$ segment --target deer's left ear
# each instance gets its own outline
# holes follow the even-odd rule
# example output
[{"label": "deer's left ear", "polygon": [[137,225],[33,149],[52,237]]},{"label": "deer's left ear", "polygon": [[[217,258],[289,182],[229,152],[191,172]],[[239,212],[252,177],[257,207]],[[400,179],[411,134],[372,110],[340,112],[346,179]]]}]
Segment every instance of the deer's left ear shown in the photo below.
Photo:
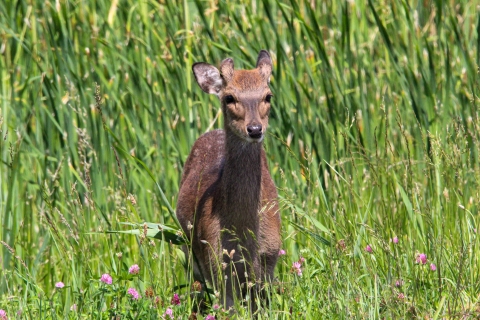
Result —
[{"label": "deer's left ear", "polygon": [[269,53],[265,50],[261,50],[259,53],[256,66],[259,70],[264,79],[270,82],[270,78],[272,71],[273,67],[272,66],[272,61]]},{"label": "deer's left ear", "polygon": [[223,60],[220,66],[220,71],[223,78],[227,83],[229,83],[233,77],[234,69],[234,63],[232,58],[228,58],[224,60]]}]

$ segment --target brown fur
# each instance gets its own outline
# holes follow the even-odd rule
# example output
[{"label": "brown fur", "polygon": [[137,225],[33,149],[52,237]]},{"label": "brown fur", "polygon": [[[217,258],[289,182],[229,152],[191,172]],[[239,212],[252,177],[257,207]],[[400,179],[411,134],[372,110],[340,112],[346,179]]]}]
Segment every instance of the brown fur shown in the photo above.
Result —
[{"label": "brown fur", "polygon": [[[281,243],[280,232],[280,217],[278,207],[276,187],[269,173],[265,153],[261,143],[268,125],[268,116],[270,104],[266,96],[271,95],[268,83],[272,68],[270,57],[266,51],[260,51],[255,70],[234,70],[233,59],[226,59],[222,63],[219,71],[214,67],[205,63],[194,64],[193,69],[197,81],[204,92],[216,94],[222,103],[222,109],[224,113],[224,130],[217,130],[204,134],[196,141],[186,162],[181,182],[176,214],[191,242],[193,251],[198,263],[194,263],[194,277],[202,281],[202,276],[217,289],[222,286],[221,275],[228,276],[224,290],[226,307],[232,306],[234,297],[240,298],[247,293],[248,282],[259,290],[262,282],[272,280]],[[248,130],[261,125],[261,137],[253,136]],[[227,103],[226,96],[233,96],[235,103]]]}]

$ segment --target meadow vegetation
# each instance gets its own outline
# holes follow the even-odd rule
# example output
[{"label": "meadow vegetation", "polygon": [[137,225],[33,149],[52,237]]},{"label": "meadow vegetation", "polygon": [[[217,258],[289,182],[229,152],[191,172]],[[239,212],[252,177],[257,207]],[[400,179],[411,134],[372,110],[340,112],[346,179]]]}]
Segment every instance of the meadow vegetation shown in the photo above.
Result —
[{"label": "meadow vegetation", "polygon": [[[128,319],[189,318],[194,302],[190,293],[197,289],[184,271],[177,241],[174,212],[182,169],[193,142],[203,133],[223,125],[219,102],[204,93],[195,85],[190,65],[199,60],[217,64],[224,58],[233,56],[236,68],[253,68],[259,49],[268,49],[274,60],[272,110],[265,145],[272,176],[278,188],[282,220],[283,251],[276,269],[276,282],[267,289],[271,303],[257,312],[260,319],[480,318],[479,192],[480,170],[480,139],[478,80],[480,14],[476,1],[308,1],[304,0],[200,1],[143,0],[81,1],[6,0],[0,2],[0,311],[0,319]],[[225,318],[220,297],[212,293],[210,305],[197,318]],[[159,231],[143,222],[163,224],[165,241],[148,237]],[[248,309],[237,305],[238,318],[249,318]],[[105,231],[136,229],[136,234],[110,234]]]}]

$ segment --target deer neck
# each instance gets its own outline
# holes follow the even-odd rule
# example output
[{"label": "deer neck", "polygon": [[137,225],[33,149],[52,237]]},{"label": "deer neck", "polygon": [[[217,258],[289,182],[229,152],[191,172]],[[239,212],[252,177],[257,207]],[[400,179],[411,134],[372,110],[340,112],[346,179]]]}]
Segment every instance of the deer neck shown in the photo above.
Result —
[{"label": "deer neck", "polygon": [[222,177],[222,189],[225,190],[223,206],[224,218],[224,228],[235,230],[236,235],[242,239],[251,238],[247,235],[251,232],[258,235],[258,222],[259,218],[258,214],[261,196],[262,164],[262,143],[250,143],[245,141],[226,128],[225,162]]}]

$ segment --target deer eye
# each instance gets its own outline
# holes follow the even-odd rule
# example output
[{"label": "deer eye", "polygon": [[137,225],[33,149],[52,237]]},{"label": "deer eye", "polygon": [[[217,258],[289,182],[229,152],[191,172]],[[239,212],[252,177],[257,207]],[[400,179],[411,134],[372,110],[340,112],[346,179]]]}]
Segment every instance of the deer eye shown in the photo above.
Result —
[{"label": "deer eye", "polygon": [[271,98],[274,96],[272,94],[268,94],[265,99],[266,102],[269,103],[271,102]]},{"label": "deer eye", "polygon": [[235,99],[232,95],[229,95],[225,96],[224,100],[226,104],[230,104],[235,103]]}]

